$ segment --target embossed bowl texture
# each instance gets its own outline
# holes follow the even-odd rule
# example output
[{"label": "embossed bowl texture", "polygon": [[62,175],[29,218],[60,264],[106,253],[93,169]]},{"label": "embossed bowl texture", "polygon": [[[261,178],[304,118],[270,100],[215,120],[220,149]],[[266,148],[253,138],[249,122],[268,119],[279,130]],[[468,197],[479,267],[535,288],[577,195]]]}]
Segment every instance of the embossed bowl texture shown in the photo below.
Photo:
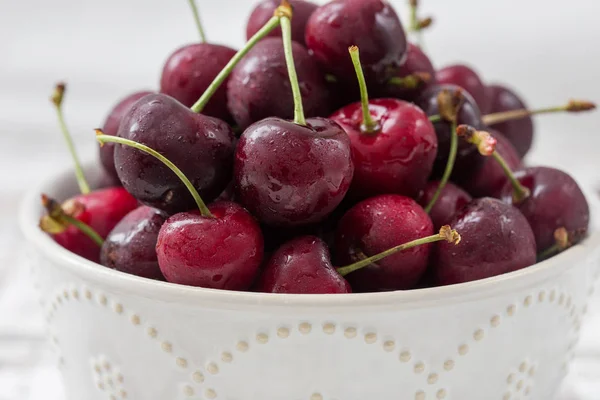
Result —
[{"label": "embossed bowl texture", "polygon": [[386,293],[339,295],[276,295],[221,291],[187,287],[135,277],[107,269],[64,250],[38,229],[39,193],[45,192],[62,199],[77,191],[71,171],[66,171],[30,193],[21,209],[21,224],[30,246],[33,285],[37,286],[69,400],[188,400],[197,399],[252,400],[397,400],[452,399],[456,400],[551,399],[567,370],[598,270],[600,254],[600,234],[592,233],[583,243],[551,259],[527,269],[476,282],[445,287]]}]

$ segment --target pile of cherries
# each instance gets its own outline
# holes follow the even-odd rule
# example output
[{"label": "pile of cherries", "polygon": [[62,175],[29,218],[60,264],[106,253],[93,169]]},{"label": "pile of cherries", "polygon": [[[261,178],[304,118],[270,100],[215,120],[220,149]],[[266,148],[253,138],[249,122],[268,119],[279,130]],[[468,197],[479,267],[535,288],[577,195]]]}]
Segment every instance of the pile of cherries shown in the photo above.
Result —
[{"label": "pile of cherries", "polygon": [[[52,99],[73,158],[81,194],[61,203],[42,195],[46,212],[39,225],[66,249],[109,268],[147,278],[214,289],[306,294],[390,291],[467,282],[525,268],[554,255],[583,239],[588,231],[589,208],[581,189],[567,173],[548,167],[525,166],[523,159],[531,146],[534,133],[533,114],[593,110],[590,102],[572,100],[564,106],[530,110],[516,93],[503,85],[486,85],[471,68],[460,64],[436,70],[426,54],[416,45],[410,44],[396,11],[384,0],[334,0],[322,6],[301,0],[263,0],[256,6],[247,23],[247,43],[240,51],[206,42],[194,2],[190,2],[203,41],[179,48],[165,62],[158,92],[139,91],[124,98],[111,110],[102,130],[96,130],[101,162],[107,177],[104,189],[91,191],[77,160],[61,111],[65,85],[58,85]],[[412,0],[410,31],[418,32],[432,21],[417,19],[417,3]]]}]

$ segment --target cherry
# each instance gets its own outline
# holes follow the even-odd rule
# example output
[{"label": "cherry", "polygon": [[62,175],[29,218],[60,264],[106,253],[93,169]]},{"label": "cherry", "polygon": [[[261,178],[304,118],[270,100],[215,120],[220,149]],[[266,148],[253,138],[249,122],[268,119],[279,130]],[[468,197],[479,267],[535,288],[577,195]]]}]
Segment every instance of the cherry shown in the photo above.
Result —
[{"label": "cherry", "polygon": [[[133,93],[122,99],[111,109],[104,123],[103,130],[105,134],[114,136],[118,134],[118,130],[123,117],[130,109],[133,104],[143,97],[152,93],[149,91],[141,91]],[[111,178],[114,178],[116,183],[120,184],[114,162],[114,146],[112,143],[99,148],[99,154],[100,160],[104,168]]]},{"label": "cherry", "polygon": [[[416,103],[427,115],[434,119],[434,126],[438,139],[438,150],[432,174],[433,179],[438,179],[443,175],[448,163],[453,136],[452,131],[453,118],[457,124],[468,124],[477,127],[482,125],[479,109],[471,96],[456,85],[433,85],[423,93]],[[477,149],[467,143],[461,142],[458,146],[458,151],[452,174],[452,180],[460,184],[470,178],[481,166],[483,161],[477,153]],[[439,117],[440,112],[444,112],[447,117]],[[440,109],[440,100],[444,101]]]},{"label": "cherry", "polygon": [[456,214],[451,223],[452,227],[459,231],[464,240],[456,246],[452,246],[447,243],[438,243],[432,257],[431,268],[437,284],[446,285],[471,281],[490,277],[521,269],[533,265],[536,261],[536,244],[534,235],[525,217],[515,208],[496,199],[489,198],[475,199]]},{"label": "cherry", "polygon": [[[433,222],[422,208],[412,199],[398,195],[381,195],[360,202],[344,215],[338,225],[335,243],[336,262],[344,264],[353,263],[403,243],[433,234]],[[366,292],[405,289],[410,289],[417,283],[427,268],[431,245],[424,245],[388,257],[380,262],[371,264],[351,274],[347,278],[355,291]]]},{"label": "cherry", "polygon": [[330,118],[341,125],[348,135],[351,141],[355,171],[350,192],[354,198],[366,198],[374,195],[393,193],[416,197],[425,185],[431,172],[437,151],[437,137],[433,126],[422,110],[410,103],[394,99],[378,99],[369,101],[366,85],[360,64],[358,47],[352,46],[350,52],[358,75],[362,98],[361,102],[351,104],[334,113]]},{"label": "cherry", "polygon": [[297,294],[325,294],[348,293],[352,292],[350,285],[335,269],[331,262],[329,251],[324,241],[314,236],[302,236],[286,243],[277,250],[266,264],[257,284],[256,289],[261,292]]},{"label": "cherry", "polygon": [[396,74],[406,55],[407,47],[406,37],[401,23],[395,11],[385,0],[334,0],[320,7],[313,12],[306,26],[306,44],[316,59],[323,65],[325,69],[343,82],[354,82],[355,74],[352,64],[347,56],[347,50],[350,45],[357,45],[363,53],[363,65],[368,84],[383,83]]},{"label": "cherry", "polygon": [[128,146],[154,157],[172,171],[189,191],[197,206],[199,211],[184,212],[173,215],[160,228],[156,245],[157,258],[162,273],[169,282],[217,289],[238,290],[247,290],[253,283],[263,258],[263,238],[258,224],[248,212],[236,203],[223,201],[207,206],[185,174],[163,155],[148,146],[126,139],[99,134],[96,139],[101,143],[112,142]]},{"label": "cherry", "polygon": [[436,79],[439,84],[450,84],[458,86],[462,88],[472,96],[480,110],[488,110],[488,98],[485,87],[477,73],[474,70],[467,66],[462,64],[457,64],[448,66],[437,71],[436,75]]},{"label": "cherry", "polygon": [[[434,228],[439,229],[441,226],[449,224],[456,212],[472,201],[472,197],[464,190],[460,187],[448,181],[441,190],[439,196],[431,208],[429,212],[430,217],[434,225]],[[418,202],[421,206],[425,207],[431,204],[440,185],[440,181],[431,181],[426,186],[418,200]]]},{"label": "cherry", "polygon": [[533,167],[515,172],[514,176],[529,192],[528,196],[521,198],[515,195],[513,186],[508,182],[501,191],[501,199],[505,202],[513,205],[519,209],[527,219],[533,230],[536,240],[538,253],[543,253],[555,245],[555,232],[559,229],[564,228],[569,237],[569,243],[574,244],[587,234],[590,218],[587,200],[575,180],[568,174],[557,169],[546,167]]},{"label": "cherry", "polygon": [[338,206],[347,192],[351,182],[354,170],[349,138],[341,127],[332,120],[321,118],[305,119],[300,91],[295,69],[292,48],[290,20],[287,16],[281,16],[281,23],[284,39],[285,56],[294,103],[294,121],[289,121],[278,118],[268,118],[250,126],[241,136],[236,149],[234,171],[237,199],[264,224],[285,227],[313,224],[322,220]]},{"label": "cherry", "polygon": [[[229,109],[236,123],[241,129],[245,129],[253,123],[272,116],[288,119],[292,118],[294,114],[294,104],[286,66],[283,43],[281,38],[267,38],[256,45],[232,72],[228,87],[228,99]],[[325,116],[330,112],[329,97],[325,76],[315,61],[304,47],[298,43],[292,42],[293,57],[296,63],[303,102],[306,106],[306,115],[310,117],[315,116]]]},{"label": "cherry", "polygon": [[[288,0],[293,9],[292,28],[292,40],[304,45],[305,43],[305,28],[308,20],[311,15],[319,6],[309,1],[299,0]],[[249,18],[246,29],[246,35],[248,39],[258,31],[272,16],[274,12],[281,3],[281,0],[264,0],[256,5]],[[276,29],[268,35],[281,37],[281,29]]]},{"label": "cherry", "polygon": [[376,97],[389,97],[402,99],[408,101],[414,101],[431,85],[435,83],[435,70],[428,56],[417,46],[409,43],[405,62],[401,65],[395,76],[383,84],[373,86]]}]

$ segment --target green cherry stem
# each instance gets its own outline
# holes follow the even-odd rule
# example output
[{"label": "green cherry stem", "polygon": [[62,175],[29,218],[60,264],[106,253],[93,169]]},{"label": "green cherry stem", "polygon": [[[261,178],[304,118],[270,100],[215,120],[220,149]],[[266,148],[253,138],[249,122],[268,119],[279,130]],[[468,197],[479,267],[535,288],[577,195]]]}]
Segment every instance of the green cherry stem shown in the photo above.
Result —
[{"label": "green cherry stem", "polygon": [[378,133],[381,129],[378,121],[371,116],[369,108],[369,99],[367,87],[360,59],[360,54],[358,46],[350,46],[349,51],[356,73],[360,91],[362,111],[363,113],[363,122],[361,126],[361,133],[370,134]]},{"label": "green cherry stem", "polygon": [[492,125],[512,120],[524,118],[528,116],[553,113],[566,112],[574,113],[593,110],[597,107],[593,102],[582,100],[571,100],[566,104],[561,106],[542,108],[534,110],[520,109],[503,112],[488,114],[482,117],[482,119],[485,125]]},{"label": "green cherry stem", "polygon": [[195,0],[188,0],[190,7],[191,7],[193,16],[199,33],[200,37],[202,43],[206,43],[206,36],[200,18],[197,6]]},{"label": "green cherry stem", "polygon": [[65,222],[70,224],[74,226],[87,236],[93,241],[100,247],[103,245],[104,241],[100,235],[91,227],[78,219],[71,216],[65,214],[62,218]]},{"label": "green cherry stem", "polygon": [[[292,47],[291,24],[291,8],[289,8],[289,13],[281,13],[280,19],[284,49],[284,53],[294,101],[294,123],[305,126],[306,124],[301,93],[294,61]],[[288,6],[287,2],[283,2],[280,8]]]},{"label": "green cherry stem", "polygon": [[259,41],[265,37],[272,31],[280,25],[280,19],[278,10],[284,6],[280,6],[276,11],[274,16],[253,36],[248,41],[244,47],[237,52],[223,69],[217,76],[202,95],[198,101],[191,107],[192,112],[201,113],[205,107],[215,93],[230,74],[233,69],[239,62]]},{"label": "green cherry stem", "polygon": [[440,122],[442,120],[441,115],[437,114],[428,117],[429,121],[433,123]]},{"label": "green cherry stem", "polygon": [[501,167],[505,173],[510,182],[513,187],[513,200],[516,204],[520,203],[530,196],[530,190],[521,184],[514,174],[510,167],[505,160],[497,151],[492,152],[492,156]]},{"label": "green cherry stem", "polygon": [[90,191],[90,187],[86,179],[71,136],[65,122],[62,107],[62,103],[66,89],[66,85],[64,83],[60,83],[55,86],[55,89],[51,97],[51,100],[55,107],[60,127],[64,138],[74,163],[76,179],[81,193],[87,195]]},{"label": "green cherry stem", "polygon": [[210,211],[193,185],[181,170],[167,158],[148,146],[142,144],[128,139],[103,134],[102,130],[96,129],[96,140],[102,145],[109,142],[112,143],[116,143],[134,148],[144,152],[156,158],[176,174],[190,192],[198,207],[202,216],[209,218],[214,218]]},{"label": "green cherry stem", "polygon": [[449,226],[447,225],[442,226],[438,234],[415,240],[392,248],[373,256],[366,258],[348,266],[337,268],[337,271],[340,275],[345,276],[389,256],[402,251],[421,245],[445,240],[451,243],[458,244],[461,240],[460,234]]},{"label": "green cherry stem", "polygon": [[453,170],[456,158],[458,146],[458,137],[456,132],[457,126],[456,122],[451,122],[451,138],[449,154],[447,162],[444,173],[440,182],[431,200],[424,209],[428,213],[430,213],[433,207],[439,198],[444,188],[449,180]]}]

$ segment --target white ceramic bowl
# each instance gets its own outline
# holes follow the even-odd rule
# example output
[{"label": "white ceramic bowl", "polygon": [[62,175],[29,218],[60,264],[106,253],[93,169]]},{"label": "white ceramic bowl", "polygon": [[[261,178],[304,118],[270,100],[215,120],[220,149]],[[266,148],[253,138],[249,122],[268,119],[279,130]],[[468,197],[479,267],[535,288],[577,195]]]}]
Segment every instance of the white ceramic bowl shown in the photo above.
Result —
[{"label": "white ceramic bowl", "polygon": [[526,269],[485,280],[453,286],[401,292],[326,296],[314,295],[274,295],[221,291],[173,285],[123,274],[90,262],[62,249],[36,227],[40,213],[39,192],[46,192],[61,198],[76,191],[70,170],[30,194],[25,200],[21,215],[22,228],[30,242],[34,285],[38,286],[69,400],[133,399],[138,400],[213,399],[240,400],[366,400],[455,399],[464,400],[513,399],[551,399],[567,370],[598,269],[600,254],[600,234],[594,233],[581,244],[552,259]]}]

